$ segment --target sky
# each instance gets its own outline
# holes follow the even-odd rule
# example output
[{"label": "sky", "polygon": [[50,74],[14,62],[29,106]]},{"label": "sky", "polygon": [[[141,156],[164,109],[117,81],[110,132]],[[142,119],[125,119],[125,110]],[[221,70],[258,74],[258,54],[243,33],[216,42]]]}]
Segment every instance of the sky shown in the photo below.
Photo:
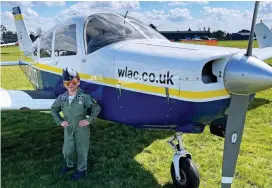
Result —
[{"label": "sky", "polygon": [[[20,6],[27,27],[29,31],[36,32],[36,29],[40,27],[44,31],[49,29],[62,20],[70,17],[76,14],[88,15],[97,12],[112,12],[124,14],[128,11],[128,15],[135,17],[149,24],[151,23],[156,26],[159,31],[182,31],[190,29],[199,31],[209,27],[211,31],[215,31],[220,30],[231,33],[235,33],[243,29],[250,30],[255,1],[17,1],[1,1],[1,22],[8,30],[15,31],[15,27],[13,15],[11,13],[12,7],[16,6]],[[268,1],[265,1],[260,4],[257,20],[257,22],[263,21],[268,27],[272,28],[272,0]]]}]

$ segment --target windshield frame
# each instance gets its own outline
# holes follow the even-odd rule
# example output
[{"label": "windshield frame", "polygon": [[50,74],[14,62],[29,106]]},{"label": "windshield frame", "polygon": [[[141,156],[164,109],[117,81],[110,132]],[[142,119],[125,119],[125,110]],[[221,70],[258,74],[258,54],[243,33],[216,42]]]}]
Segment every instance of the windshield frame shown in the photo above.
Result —
[{"label": "windshield frame", "polygon": [[[168,39],[159,32],[159,31],[152,28],[144,22],[132,16],[127,16],[125,19],[131,24],[138,30],[142,33],[144,33],[145,36],[149,39],[150,39],[157,40],[155,39],[162,40],[167,40],[168,42]],[[156,36],[155,38],[146,34],[145,31],[141,31],[143,30],[136,25],[139,25],[150,33],[154,35],[152,36]],[[134,24],[135,22],[136,26],[134,26]]]}]

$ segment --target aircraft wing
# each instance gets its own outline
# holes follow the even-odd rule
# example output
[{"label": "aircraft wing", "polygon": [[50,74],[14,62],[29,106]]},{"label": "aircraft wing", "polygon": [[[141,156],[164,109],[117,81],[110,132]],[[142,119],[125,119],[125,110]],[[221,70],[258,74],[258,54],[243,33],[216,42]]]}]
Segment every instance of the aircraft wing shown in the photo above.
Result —
[{"label": "aircraft wing", "polygon": [[1,44],[0,43],[0,47],[7,47],[14,46],[18,46],[20,44],[17,42],[13,43]]},{"label": "aircraft wing", "polygon": [[10,66],[19,65],[19,61],[11,61],[7,62],[0,62],[0,66]]},{"label": "aircraft wing", "polygon": [[10,110],[48,110],[52,107],[51,106],[57,97],[53,91],[49,91],[45,92],[46,91],[32,90],[21,90],[23,91],[17,90],[5,90],[1,88],[0,91],[0,107],[1,111]]},{"label": "aircraft wing", "polygon": [[256,57],[257,55],[257,58],[261,60],[265,60],[271,58],[272,58],[272,47],[266,47],[268,48],[263,48],[253,49],[253,53]]}]

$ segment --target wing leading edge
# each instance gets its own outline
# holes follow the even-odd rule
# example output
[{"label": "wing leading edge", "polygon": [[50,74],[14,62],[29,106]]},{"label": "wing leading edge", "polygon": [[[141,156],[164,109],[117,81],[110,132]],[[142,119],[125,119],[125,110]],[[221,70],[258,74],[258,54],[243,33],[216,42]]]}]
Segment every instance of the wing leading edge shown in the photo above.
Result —
[{"label": "wing leading edge", "polygon": [[8,90],[0,89],[0,105],[1,111],[10,110],[47,110],[51,109],[51,106],[57,97],[55,95],[53,91],[47,91],[49,92],[41,91],[26,91],[12,90]]}]

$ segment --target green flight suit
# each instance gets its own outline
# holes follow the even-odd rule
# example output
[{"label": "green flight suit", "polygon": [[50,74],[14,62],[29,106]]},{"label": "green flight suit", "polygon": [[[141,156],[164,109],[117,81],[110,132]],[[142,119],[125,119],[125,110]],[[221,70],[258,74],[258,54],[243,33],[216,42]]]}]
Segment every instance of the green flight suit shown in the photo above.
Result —
[{"label": "green flight suit", "polygon": [[[63,152],[64,158],[66,162],[67,167],[74,167],[73,156],[74,151],[76,148],[77,158],[77,167],[78,171],[82,171],[87,169],[87,160],[89,148],[89,144],[90,132],[89,125],[93,124],[101,109],[100,105],[95,101],[91,95],[84,93],[79,87],[77,92],[70,105],[68,99],[69,95],[68,91],[60,95],[53,104],[51,108],[51,113],[57,125],[60,126],[63,121],[67,121],[70,125],[64,129],[64,139]],[[78,124],[78,121],[86,119],[90,124],[81,128]],[[64,120],[59,113],[61,110],[64,116]]]}]

